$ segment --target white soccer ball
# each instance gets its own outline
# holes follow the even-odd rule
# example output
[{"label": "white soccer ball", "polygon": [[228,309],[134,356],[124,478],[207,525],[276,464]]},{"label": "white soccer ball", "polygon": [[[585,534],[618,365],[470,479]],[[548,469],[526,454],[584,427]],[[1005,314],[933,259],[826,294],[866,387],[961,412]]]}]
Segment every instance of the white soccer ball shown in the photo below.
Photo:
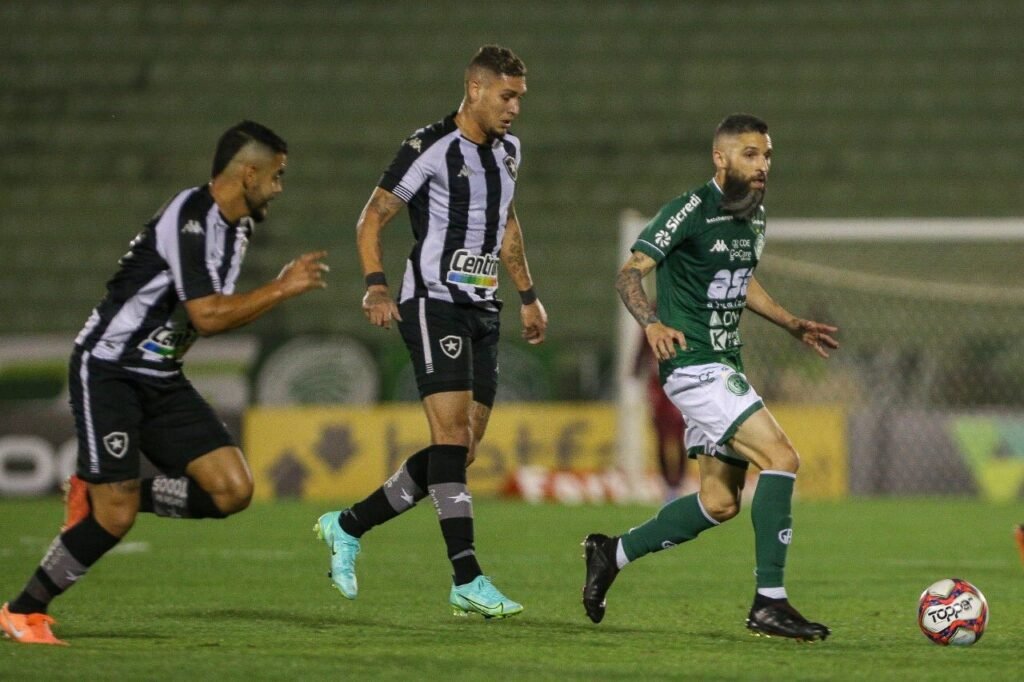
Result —
[{"label": "white soccer ball", "polygon": [[965,646],[974,644],[982,637],[988,622],[989,610],[985,597],[974,585],[960,578],[948,578],[933,583],[922,594],[919,600],[918,623],[923,634],[934,643],[944,646],[948,645]]}]

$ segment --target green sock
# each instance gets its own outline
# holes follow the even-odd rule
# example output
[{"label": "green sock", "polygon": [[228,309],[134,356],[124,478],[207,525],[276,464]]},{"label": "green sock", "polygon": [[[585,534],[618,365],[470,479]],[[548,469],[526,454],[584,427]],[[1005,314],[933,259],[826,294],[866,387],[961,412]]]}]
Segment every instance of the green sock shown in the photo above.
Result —
[{"label": "green sock", "polygon": [[754,528],[757,588],[782,587],[787,552],[792,536],[792,526],[791,505],[796,475],[787,471],[761,471],[751,507],[751,515]]},{"label": "green sock", "polygon": [[653,518],[621,536],[622,545],[627,558],[632,561],[647,554],[669,548],[695,538],[700,532],[720,524],[706,515],[701,505],[697,493],[676,499],[663,506]]}]

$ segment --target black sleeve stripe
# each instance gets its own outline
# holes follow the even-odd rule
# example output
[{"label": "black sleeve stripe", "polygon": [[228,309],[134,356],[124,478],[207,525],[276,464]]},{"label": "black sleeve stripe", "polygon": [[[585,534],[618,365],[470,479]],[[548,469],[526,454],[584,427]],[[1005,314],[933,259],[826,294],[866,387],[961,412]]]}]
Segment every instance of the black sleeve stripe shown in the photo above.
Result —
[{"label": "black sleeve stripe", "polygon": [[507,138],[502,140],[502,142],[505,150],[508,155],[518,160],[518,149],[514,142]]},{"label": "black sleeve stripe", "polygon": [[207,220],[214,202],[207,192],[195,191],[182,203],[175,219],[171,221],[161,220],[165,225],[164,235],[167,240],[166,244],[168,260],[171,269],[178,298],[183,301],[209,295],[218,292],[218,287],[210,273],[206,262]]},{"label": "black sleeve stripe", "polygon": [[441,121],[416,131],[403,142],[391,164],[384,172],[378,183],[379,187],[391,192],[407,203],[412,199],[418,187],[412,191],[399,186],[414,164],[425,155],[434,144],[456,129],[453,115]]}]

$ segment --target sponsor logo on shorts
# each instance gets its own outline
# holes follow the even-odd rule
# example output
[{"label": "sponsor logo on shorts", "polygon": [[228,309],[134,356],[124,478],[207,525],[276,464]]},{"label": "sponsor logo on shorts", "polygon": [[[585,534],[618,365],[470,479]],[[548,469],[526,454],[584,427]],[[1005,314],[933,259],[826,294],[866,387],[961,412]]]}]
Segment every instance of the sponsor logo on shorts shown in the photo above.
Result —
[{"label": "sponsor logo on shorts", "polygon": [[124,432],[117,431],[106,434],[103,438],[103,443],[106,450],[110,455],[118,459],[123,458],[128,451],[129,439],[128,435]]},{"label": "sponsor logo on shorts", "polygon": [[744,376],[738,373],[733,373],[727,378],[726,385],[729,391],[738,396],[742,396],[749,392],[750,386]]},{"label": "sponsor logo on shorts", "polygon": [[781,543],[785,545],[791,544],[793,530],[791,528],[787,528],[782,530],[778,534],[778,538]]},{"label": "sponsor logo on shorts", "polygon": [[449,335],[439,340],[440,348],[445,355],[452,359],[458,358],[461,354],[463,345],[463,341],[461,337],[453,335]]}]

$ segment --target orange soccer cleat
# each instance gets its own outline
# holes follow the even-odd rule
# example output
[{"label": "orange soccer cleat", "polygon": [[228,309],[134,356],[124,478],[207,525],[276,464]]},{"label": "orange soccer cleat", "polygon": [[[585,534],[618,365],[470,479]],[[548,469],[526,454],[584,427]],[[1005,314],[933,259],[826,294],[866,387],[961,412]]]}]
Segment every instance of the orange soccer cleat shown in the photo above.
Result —
[{"label": "orange soccer cleat", "polygon": [[9,612],[8,603],[5,602],[0,610],[0,629],[5,637],[20,643],[33,644],[66,645],[64,641],[57,639],[50,629],[50,625],[55,623],[54,619],[47,614],[42,613],[22,614]]},{"label": "orange soccer cleat", "polygon": [[66,481],[64,485],[65,519],[60,532],[65,531],[82,521],[91,513],[91,507],[88,492],[88,487],[85,481],[73,474]]},{"label": "orange soccer cleat", "polygon": [[1024,566],[1024,523],[1016,526],[1014,533],[1022,564]]}]

